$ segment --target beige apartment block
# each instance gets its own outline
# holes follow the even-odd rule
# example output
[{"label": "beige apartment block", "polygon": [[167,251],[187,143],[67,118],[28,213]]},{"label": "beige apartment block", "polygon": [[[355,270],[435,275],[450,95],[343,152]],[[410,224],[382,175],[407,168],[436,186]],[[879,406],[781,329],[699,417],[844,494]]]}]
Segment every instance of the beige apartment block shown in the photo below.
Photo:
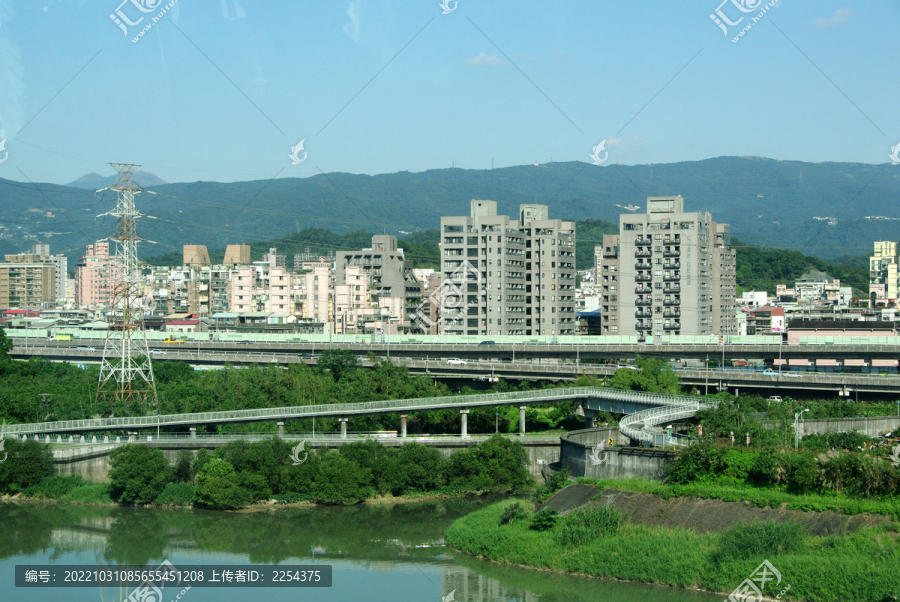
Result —
[{"label": "beige apartment block", "polygon": [[621,214],[619,235],[604,235],[602,244],[595,248],[596,279],[601,288],[602,334],[639,336],[686,335],[737,335],[735,308],[736,280],[735,252],[730,246],[730,226],[713,222],[708,212],[685,213],[682,196],[668,197],[648,197],[646,214]]},{"label": "beige apartment block", "polygon": [[19,308],[39,308],[46,304],[55,304],[56,291],[55,282],[55,266],[37,262],[27,262],[15,263],[0,263],[0,309]]},{"label": "beige apartment block", "polygon": [[441,237],[442,279],[440,300],[442,333],[476,335],[575,335],[575,223],[549,218],[547,205],[520,204],[518,219],[497,215],[496,201],[474,199],[470,202],[470,216],[441,217]]},{"label": "beige apartment block", "polygon": [[900,292],[900,273],[898,273],[898,264],[900,264],[900,243],[888,241],[875,241],[874,246],[874,251],[869,261],[870,277],[870,297],[876,303],[882,303],[895,302],[898,298],[898,292]]}]

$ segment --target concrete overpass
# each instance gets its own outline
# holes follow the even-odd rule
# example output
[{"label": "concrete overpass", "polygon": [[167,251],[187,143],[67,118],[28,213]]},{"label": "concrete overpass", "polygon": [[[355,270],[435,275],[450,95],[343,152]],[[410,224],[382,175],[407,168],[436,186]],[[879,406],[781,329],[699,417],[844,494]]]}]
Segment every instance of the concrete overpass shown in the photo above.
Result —
[{"label": "concrete overpass", "polygon": [[[685,386],[696,387],[702,392],[753,390],[779,392],[825,391],[848,397],[855,393],[884,394],[900,394],[900,377],[893,375],[869,375],[786,371],[773,375],[766,375],[760,370],[732,369],[677,369]],[[500,361],[482,358],[451,364],[444,358],[413,358],[391,355],[390,360],[409,369],[411,373],[431,376],[435,378],[469,379],[493,382],[499,379],[530,380],[573,381],[583,375],[592,375],[600,378],[612,376],[616,369],[616,365],[575,363],[572,358],[562,361],[554,359],[538,359],[531,361]],[[154,360],[185,361],[197,366],[219,367],[226,364],[239,365],[264,364],[315,364],[315,357],[301,357],[302,354],[271,351],[191,349],[178,344],[155,348]],[[103,347],[96,347],[94,351],[78,349],[72,346],[47,345],[38,347],[15,347],[12,351],[13,358],[22,359],[38,356],[49,360],[88,364],[101,362]],[[367,356],[360,356],[360,366],[372,365]]]}]

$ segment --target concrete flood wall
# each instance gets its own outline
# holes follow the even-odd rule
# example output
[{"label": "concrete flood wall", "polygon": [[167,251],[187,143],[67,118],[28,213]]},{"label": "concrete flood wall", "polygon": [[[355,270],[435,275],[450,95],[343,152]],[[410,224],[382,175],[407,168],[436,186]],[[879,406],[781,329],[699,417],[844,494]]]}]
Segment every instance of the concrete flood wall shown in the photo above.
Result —
[{"label": "concrete flood wall", "polygon": [[[642,478],[658,480],[663,477],[665,465],[674,457],[674,452],[653,448],[629,447],[631,441],[619,432],[617,428],[601,428],[572,431],[560,437],[560,467],[568,471],[571,477],[586,477],[602,479],[611,478]],[[603,449],[597,450],[595,446],[603,442]],[[613,443],[609,444],[611,438]]]},{"label": "concrete flood wall", "polygon": [[[900,431],[900,417],[894,416],[885,416],[883,417],[824,419],[805,419],[801,421],[799,429],[801,436],[831,432],[847,432],[856,431],[871,437],[883,436],[889,433]],[[764,425],[770,428],[777,424],[773,421],[763,421]]]},{"label": "concrete flood wall", "polygon": [[[93,482],[109,482],[109,453],[119,446],[127,443],[117,444],[102,444],[53,449],[54,462],[60,475],[81,475],[85,480]],[[557,437],[512,438],[522,443],[528,456],[528,468],[533,477],[538,478],[545,459],[558,453],[561,440]],[[194,455],[201,449],[214,449],[226,445],[230,441],[200,439],[186,440],[176,441],[134,441],[161,449],[170,463],[174,464],[180,450],[188,450]],[[398,447],[406,443],[415,442],[437,448],[444,457],[448,457],[457,451],[478,445],[484,438],[468,439],[456,438],[450,441],[443,441],[425,438],[407,437],[409,438],[382,438],[377,441],[387,446]],[[363,441],[359,438],[343,440],[307,440],[303,449],[310,450],[322,447],[337,448],[342,444]]]}]

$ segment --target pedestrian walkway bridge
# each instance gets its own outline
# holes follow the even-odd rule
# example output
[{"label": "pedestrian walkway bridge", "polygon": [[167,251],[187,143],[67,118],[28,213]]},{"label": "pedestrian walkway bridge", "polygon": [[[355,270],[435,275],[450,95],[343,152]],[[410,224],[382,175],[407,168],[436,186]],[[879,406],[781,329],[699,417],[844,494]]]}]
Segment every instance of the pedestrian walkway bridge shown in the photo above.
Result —
[{"label": "pedestrian walkway bridge", "polygon": [[[461,412],[462,436],[467,436],[467,414],[470,409],[514,405],[520,406],[520,432],[524,432],[524,408],[529,404],[573,401],[580,404],[586,418],[591,419],[600,411],[626,414],[622,421],[621,432],[634,439],[658,445],[660,430],[654,426],[676,418],[688,417],[704,406],[694,397],[638,392],[600,387],[571,387],[536,391],[465,395],[337,404],[327,404],[242,410],[129,417],[116,417],[10,425],[0,425],[0,436],[16,436],[41,434],[145,429],[159,427],[195,427],[199,425],[293,420],[320,417],[346,418],[352,416],[391,413],[401,413],[402,429],[405,436],[406,414],[410,412],[457,409]],[[653,414],[645,415],[644,410],[652,410]],[[631,415],[640,416],[640,420],[633,420]],[[342,431],[347,423],[342,421]]]}]

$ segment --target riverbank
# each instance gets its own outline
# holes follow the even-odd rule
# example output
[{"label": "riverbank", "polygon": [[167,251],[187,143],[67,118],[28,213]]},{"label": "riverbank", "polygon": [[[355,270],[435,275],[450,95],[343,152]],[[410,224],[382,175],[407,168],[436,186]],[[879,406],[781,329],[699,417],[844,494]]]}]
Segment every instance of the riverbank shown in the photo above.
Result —
[{"label": "riverbank", "polygon": [[771,599],[790,586],[781,599],[801,599],[815,602],[852,601],[879,601],[896,599],[900,577],[900,547],[897,524],[864,527],[850,535],[813,536],[799,523],[748,522],[720,533],[701,533],[683,528],[637,524],[617,510],[584,509],[553,519],[554,511],[533,513],[531,508],[509,499],[459,518],[444,535],[449,546],[456,551],[500,563],[576,575],[702,590],[729,595],[768,560],[782,577],[767,584],[762,593]]}]

